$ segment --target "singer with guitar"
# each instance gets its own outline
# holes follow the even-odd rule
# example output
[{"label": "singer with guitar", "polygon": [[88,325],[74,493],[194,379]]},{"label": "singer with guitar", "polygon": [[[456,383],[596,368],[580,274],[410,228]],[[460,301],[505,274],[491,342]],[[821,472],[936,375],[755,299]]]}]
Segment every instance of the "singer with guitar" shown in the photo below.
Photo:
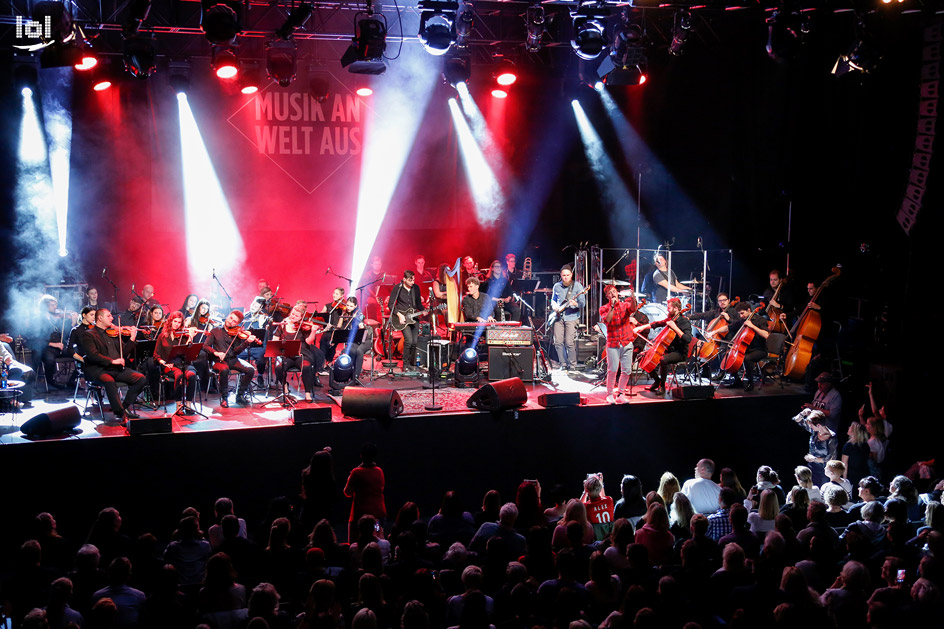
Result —
[{"label": "singer with guitar", "polygon": [[559,364],[568,371],[575,369],[577,362],[576,339],[576,330],[581,310],[586,305],[585,290],[582,285],[574,280],[572,268],[570,264],[562,266],[560,274],[561,280],[553,285],[551,303],[552,312],[549,318],[549,322],[553,327],[553,341]]},{"label": "singer with guitar", "polygon": [[417,323],[407,324],[406,313],[411,310],[416,311],[424,309],[420,288],[415,285],[415,273],[411,270],[406,270],[400,283],[392,289],[390,298],[391,322],[396,319],[400,325],[405,325],[402,330],[404,342],[403,353],[402,371],[412,371],[416,363],[417,353]]}]

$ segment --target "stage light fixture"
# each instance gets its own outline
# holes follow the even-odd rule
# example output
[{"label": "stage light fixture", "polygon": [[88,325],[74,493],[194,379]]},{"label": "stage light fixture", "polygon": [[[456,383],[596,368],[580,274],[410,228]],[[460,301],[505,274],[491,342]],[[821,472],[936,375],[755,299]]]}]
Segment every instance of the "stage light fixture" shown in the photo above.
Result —
[{"label": "stage light fixture", "polygon": [[331,369],[329,376],[329,383],[330,393],[334,395],[340,394],[346,386],[354,385],[354,362],[350,355],[346,353],[342,353],[335,361]]},{"label": "stage light fixture", "polygon": [[97,58],[93,54],[89,53],[83,53],[80,63],[74,65],[74,68],[79,71],[86,71],[90,70],[95,67],[98,63]]},{"label": "stage light fixture", "polygon": [[[383,57],[386,47],[387,24],[384,15],[375,16],[369,11],[365,14],[361,13],[355,14],[356,28],[353,42],[341,57],[341,66],[348,68],[349,72],[356,74],[381,75],[385,72],[386,66]],[[357,20],[357,15],[367,15],[361,20]]]},{"label": "stage light fixture", "polygon": [[451,55],[443,58],[443,66],[442,75],[445,81],[454,87],[461,83],[468,84],[471,76],[471,57],[468,55]]},{"label": "stage light fixture", "polygon": [[241,93],[247,95],[254,94],[259,91],[262,81],[261,72],[256,68],[252,68],[244,71],[239,74],[239,85]]},{"label": "stage light fixture", "polygon": [[455,45],[459,48],[467,48],[472,34],[474,23],[475,14],[473,5],[469,2],[463,2],[459,7],[456,18],[456,38]]},{"label": "stage light fixture", "polygon": [[765,21],[768,28],[768,38],[765,49],[771,59],[778,62],[784,62],[793,59],[798,52],[801,41],[801,34],[805,34],[803,30],[805,24],[807,33],[809,26],[808,18],[801,18],[798,12],[784,8],[780,8],[772,11]]},{"label": "stage light fixture", "polygon": [[572,13],[574,35],[571,44],[577,56],[585,60],[592,60],[597,58],[607,46],[604,35],[605,21],[609,14],[609,7],[589,0],[581,3],[576,12]]},{"label": "stage light fixture", "polygon": [[[604,73],[603,81],[609,86],[624,86],[639,85],[645,82],[646,78],[645,70],[647,65],[644,31],[639,24],[628,23],[618,26],[614,31],[614,43],[608,59],[601,65],[601,69]],[[608,69],[611,62],[613,69]]]},{"label": "stage light fixture", "polygon": [[[43,25],[39,38],[44,45],[55,43],[61,44],[70,42],[75,38],[77,31],[70,12],[64,2],[49,0],[44,0],[33,5],[31,13],[32,20]],[[38,49],[43,46],[33,47],[33,50]]]},{"label": "stage light fixture", "polygon": [[491,91],[491,95],[495,98],[503,99],[507,98],[508,94],[507,90],[496,88]]},{"label": "stage light fixture", "polygon": [[91,83],[93,91],[99,92],[108,90],[116,84],[118,77],[112,65],[106,61],[93,68],[90,72],[92,79]]},{"label": "stage light fixture", "polygon": [[187,60],[172,60],[168,62],[168,81],[171,88],[175,94],[185,94],[189,89],[191,81],[191,63]]},{"label": "stage light fixture", "polygon": [[267,75],[282,87],[287,87],[293,82],[296,76],[297,47],[293,40],[270,40],[266,45],[266,65]]},{"label": "stage light fixture", "polygon": [[514,63],[507,59],[500,61],[497,68],[493,73],[496,83],[501,86],[509,86],[514,84],[518,79],[516,68]]},{"label": "stage light fixture", "polygon": [[212,66],[217,77],[223,79],[230,79],[236,77],[239,70],[237,57],[235,53],[231,48],[219,46],[212,46]]},{"label": "stage light fixture", "polygon": [[326,72],[309,70],[309,90],[316,101],[320,103],[326,102],[330,96],[331,92],[331,88],[330,75]]},{"label": "stage light fixture", "polygon": [[156,71],[156,63],[155,44],[154,40],[146,36],[133,36],[125,39],[123,47],[123,60],[125,69],[132,77],[143,80],[147,78]]},{"label": "stage light fixture", "polygon": [[869,35],[864,21],[860,19],[856,27],[856,37],[852,44],[847,51],[839,56],[831,71],[833,75],[840,76],[853,71],[857,71],[867,75],[875,70],[882,56],[877,53]]},{"label": "stage light fixture", "polygon": [[123,25],[122,29],[125,37],[130,37],[136,35],[149,14],[151,8],[152,0],[131,0],[129,8],[128,16]]},{"label": "stage light fixture", "polygon": [[77,46],[74,41],[65,44],[59,43],[55,43],[43,48],[40,54],[40,66],[43,68],[54,68],[61,67],[76,66],[82,63],[84,55],[82,46]]},{"label": "stage light fixture", "polygon": [[669,54],[673,56],[680,56],[684,51],[686,45],[692,34],[692,21],[691,14],[686,10],[677,11],[674,17],[673,36],[668,49]]},{"label": "stage light fixture", "polygon": [[313,11],[313,5],[307,2],[303,2],[294,7],[281,27],[275,33],[280,39],[289,39],[296,30],[304,26],[310,17]]},{"label": "stage light fixture", "polygon": [[443,56],[456,42],[456,15],[458,8],[458,2],[444,0],[420,0],[417,6],[421,11],[418,34],[418,38],[428,53],[437,56]]},{"label": "stage light fixture", "polygon": [[201,27],[207,39],[211,44],[220,45],[229,45],[233,43],[236,37],[242,30],[242,24],[243,4],[237,0],[202,0]]},{"label": "stage light fixture", "polygon": [[456,361],[454,369],[454,376],[456,387],[470,386],[476,386],[479,378],[478,357],[478,351],[473,347],[468,347],[461,352]]},{"label": "stage light fixture", "polygon": [[538,5],[528,7],[526,14],[526,22],[527,34],[525,47],[528,52],[535,53],[539,51],[541,46],[541,40],[545,31],[545,12],[543,6]]}]

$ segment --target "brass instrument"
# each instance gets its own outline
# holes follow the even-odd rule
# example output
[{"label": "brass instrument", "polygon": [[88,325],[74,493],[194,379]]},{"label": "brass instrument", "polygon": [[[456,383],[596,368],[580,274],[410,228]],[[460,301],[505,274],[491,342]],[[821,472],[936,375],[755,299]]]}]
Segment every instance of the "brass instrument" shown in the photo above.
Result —
[{"label": "brass instrument", "polygon": [[532,279],[532,257],[526,257],[523,262],[522,269],[522,275],[521,279],[528,280]]}]

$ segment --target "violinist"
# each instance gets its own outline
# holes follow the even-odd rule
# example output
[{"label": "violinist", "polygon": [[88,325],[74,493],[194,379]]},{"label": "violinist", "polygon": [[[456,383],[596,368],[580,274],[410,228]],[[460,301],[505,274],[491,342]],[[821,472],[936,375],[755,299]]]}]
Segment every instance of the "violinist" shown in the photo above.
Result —
[{"label": "violinist", "polygon": [[[355,296],[351,296],[345,301],[345,306],[338,323],[338,328],[352,331],[342,352],[347,354],[353,359],[354,373],[354,378],[359,378],[362,369],[365,352],[372,344],[372,328],[366,327],[364,314],[358,309],[358,301]],[[353,340],[356,329],[366,329],[361,343],[354,343]]]},{"label": "violinist", "polygon": [[73,327],[69,337],[67,352],[76,360],[83,361],[81,342],[81,337],[95,326],[96,314],[96,309],[90,306],[86,306],[82,308],[80,322],[74,327]]},{"label": "violinist", "polygon": [[[627,401],[622,395],[628,383],[632,370],[634,343],[636,335],[634,328],[638,323],[633,316],[637,308],[634,296],[630,295],[627,300],[621,301],[617,287],[609,284],[603,291],[608,302],[599,309],[599,316],[606,325],[607,387],[606,401],[610,404]],[[619,387],[615,390],[618,374],[619,376]]]},{"label": "violinist", "polygon": [[338,327],[338,322],[345,310],[344,289],[340,287],[337,287],[333,290],[331,303],[326,305],[322,308],[321,313],[325,314],[326,327],[319,342],[319,347],[324,354],[326,362],[333,361],[335,354],[335,346],[331,344],[331,336],[328,331]]},{"label": "violinist", "polygon": [[726,386],[739,388],[743,386],[744,391],[753,391],[753,378],[757,362],[767,357],[767,338],[769,334],[766,322],[760,314],[755,314],[748,303],[742,302],[736,306],[738,317],[729,327],[733,337],[745,325],[753,329],[755,334],[745,353],[743,361],[746,378],[746,383],[742,383],[739,373],[734,374],[734,381]]},{"label": "violinist", "polygon": [[[38,369],[37,365],[40,360],[43,365],[45,378],[49,389],[63,389],[64,387],[55,381],[57,366],[56,359],[62,356],[72,356],[65,352],[64,338],[67,324],[70,330],[78,321],[78,313],[65,312],[58,310],[58,300],[51,295],[46,294],[41,297],[40,304],[41,320],[45,323],[42,332],[44,336],[38,339],[34,346],[34,357],[38,356],[39,360],[34,360],[34,368]],[[71,323],[66,322],[71,319]]]},{"label": "violinist", "polygon": [[205,334],[205,349],[214,360],[213,369],[218,375],[218,389],[220,396],[220,406],[228,409],[228,379],[231,370],[239,372],[240,376],[238,384],[236,402],[241,405],[249,405],[248,392],[255,370],[249,363],[238,358],[239,354],[251,344],[258,341],[255,336],[242,330],[240,326],[244,318],[243,313],[234,309],[225,319],[222,326],[213,328]]},{"label": "violinist", "polygon": [[199,299],[198,295],[194,294],[188,294],[181,306],[180,310],[184,316],[185,322],[192,318]]},{"label": "violinist", "polygon": [[669,365],[684,362],[687,358],[689,345],[692,341],[691,326],[690,320],[682,314],[681,300],[673,296],[666,301],[667,315],[666,320],[653,322],[635,329],[638,332],[647,327],[654,328],[666,326],[672,328],[676,335],[674,340],[668,346],[659,364],[658,371],[654,370],[648,374],[653,378],[653,383],[648,390],[659,395],[665,395],[665,385]]},{"label": "violinist", "polygon": [[[153,358],[155,363],[155,371],[159,374],[173,377],[174,383],[174,395],[178,400],[184,388],[186,394],[183,415],[194,415],[192,407],[197,383],[197,373],[193,365],[187,365],[179,355],[171,361],[170,355],[174,346],[186,344],[191,335],[183,327],[184,315],[179,311],[175,311],[168,316],[165,324],[157,337]],[[158,377],[156,386],[160,386],[160,378]],[[152,380],[152,390],[157,391]]]},{"label": "violinist", "polygon": [[250,306],[245,321],[247,330],[262,341],[262,345],[252,344],[247,350],[247,357],[250,363],[255,366],[257,375],[257,386],[264,387],[263,376],[267,368],[268,360],[265,356],[267,333],[266,328],[270,319],[264,309],[266,301],[262,296],[256,296]]},{"label": "violinist", "polygon": [[210,302],[206,299],[200,299],[194,308],[194,314],[190,317],[185,319],[185,327],[192,327],[203,328],[207,326],[210,321]]},{"label": "violinist", "polygon": [[144,337],[149,340],[157,339],[165,322],[163,307],[160,305],[151,305],[145,318],[144,328],[145,327]]},{"label": "violinist", "polygon": [[128,310],[120,314],[121,319],[125,320],[128,325],[137,325],[139,318],[143,316],[144,312],[141,310],[143,303],[138,297],[133,297],[129,303],[129,307]]},{"label": "violinist", "polygon": [[[101,308],[96,313],[95,326],[80,337],[84,358],[84,369],[87,377],[102,384],[108,397],[112,412],[119,423],[125,426],[126,418],[135,419],[140,418],[131,408],[147,382],[145,376],[127,366],[126,359],[133,354],[136,329],[131,329],[127,337],[113,326],[113,315],[107,308]],[[117,382],[128,384],[128,388],[123,401],[119,398]]]},{"label": "violinist", "polygon": [[317,375],[324,366],[325,356],[321,349],[314,343],[320,326],[303,320],[307,307],[304,302],[293,307],[286,320],[282,322],[273,336],[273,340],[301,340],[300,354],[294,357],[286,356],[281,357],[276,367],[276,376],[285,393],[288,394],[286,381],[288,370],[294,368],[300,370],[305,392],[305,400],[311,403],[313,388],[323,386]]}]

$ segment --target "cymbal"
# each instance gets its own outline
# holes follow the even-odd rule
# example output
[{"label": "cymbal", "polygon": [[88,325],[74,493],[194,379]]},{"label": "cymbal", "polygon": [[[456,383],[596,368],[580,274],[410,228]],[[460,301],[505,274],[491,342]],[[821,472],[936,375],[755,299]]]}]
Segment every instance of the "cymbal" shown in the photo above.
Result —
[{"label": "cymbal", "polygon": [[641,298],[646,296],[646,293],[637,292],[627,289],[628,290],[619,291],[619,296],[624,297],[633,296],[637,298]]},{"label": "cymbal", "polygon": [[690,285],[698,284],[702,284],[704,282],[697,280],[686,280],[688,281],[684,281],[680,282],[681,284]]},{"label": "cymbal", "polygon": [[633,285],[630,282],[621,280],[598,280],[598,283],[604,284],[608,284],[618,286],[629,286]]}]

